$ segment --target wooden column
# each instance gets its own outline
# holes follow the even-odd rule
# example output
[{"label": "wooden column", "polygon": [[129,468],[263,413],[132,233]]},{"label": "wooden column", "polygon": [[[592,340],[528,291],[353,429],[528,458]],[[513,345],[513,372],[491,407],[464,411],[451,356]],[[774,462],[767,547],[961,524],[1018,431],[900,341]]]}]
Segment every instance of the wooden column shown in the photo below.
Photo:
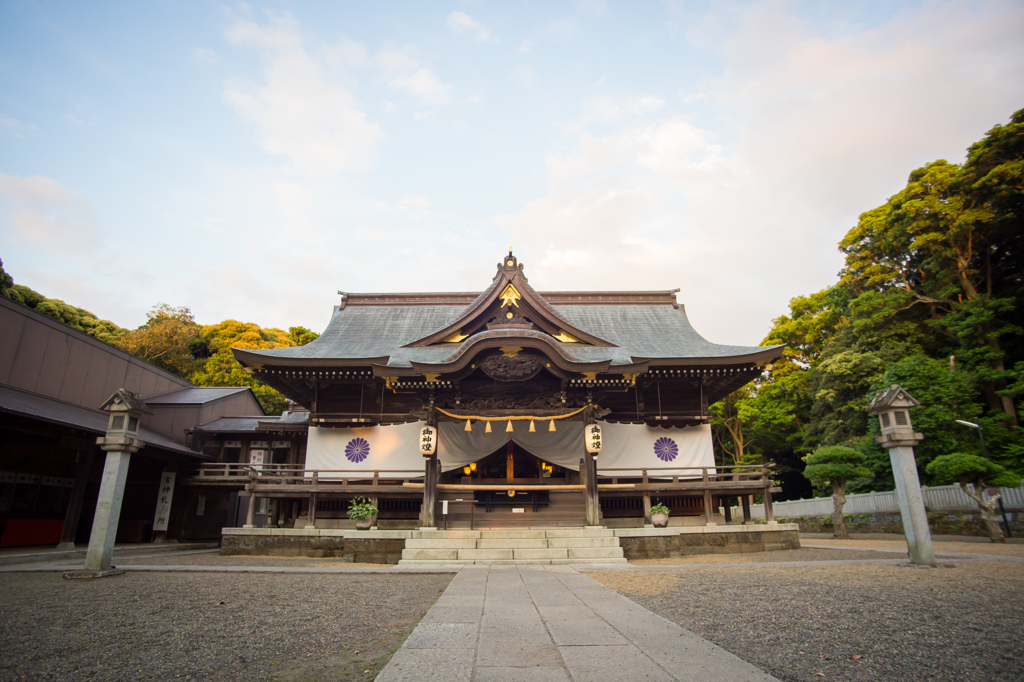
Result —
[{"label": "wooden column", "polygon": [[[706,521],[706,525],[715,525],[713,514],[713,498],[709,488],[705,488],[704,493],[704,505]],[[707,468],[702,468],[702,480],[707,484],[710,480],[708,470]]]},{"label": "wooden column", "polygon": [[723,498],[722,501],[723,502],[724,516],[725,523],[727,524],[732,522],[731,503],[731,498]]},{"label": "wooden column", "polygon": [[307,528],[315,528],[316,517],[317,493],[311,493],[309,497],[309,506],[307,514]]},{"label": "wooden column", "polygon": [[94,448],[77,452],[78,459],[76,466],[74,482],[67,510],[60,541],[56,549],[65,550],[73,550],[85,494],[93,460]]},{"label": "wooden column", "polygon": [[713,506],[714,504],[714,500],[710,489],[705,489],[704,494],[704,505],[705,509],[706,525],[716,525],[713,514],[714,510]]},{"label": "wooden column", "polygon": [[[437,484],[439,476],[439,465],[436,448],[434,454],[425,459],[425,467],[424,488],[421,515],[421,527],[436,528],[435,514],[437,501]],[[436,428],[438,427],[437,412],[432,406],[427,413],[427,424]]]},{"label": "wooden column", "polygon": [[742,495],[741,499],[743,518],[743,523],[746,524],[750,522],[751,520],[750,504],[751,496],[749,495]]},{"label": "wooden column", "polygon": [[769,476],[770,472],[768,467],[773,466],[771,463],[762,469],[762,478],[764,485],[764,493],[763,497],[764,501],[765,517],[767,522],[770,523],[774,521],[771,499],[770,487],[774,481]]},{"label": "wooden column", "polygon": [[586,476],[584,482],[585,486],[587,526],[600,526],[600,504],[598,494],[596,468],[596,462],[590,453],[585,453],[582,463],[581,470],[586,472]]},{"label": "wooden column", "polygon": [[435,516],[435,510],[437,499],[437,473],[438,464],[436,454],[425,459],[425,470],[424,489],[421,518],[423,527],[430,528],[436,527]]},{"label": "wooden column", "polygon": [[[643,503],[644,525],[652,525],[651,510],[651,496],[649,491],[643,493]],[[646,469],[642,469],[642,480],[645,485],[648,483],[648,473]],[[613,479],[613,482],[617,482],[617,479]]]},{"label": "wooden column", "polygon": [[[379,509],[379,496],[373,494],[370,498],[370,502],[374,507]],[[371,516],[371,528],[377,527],[378,523],[378,515]]]}]

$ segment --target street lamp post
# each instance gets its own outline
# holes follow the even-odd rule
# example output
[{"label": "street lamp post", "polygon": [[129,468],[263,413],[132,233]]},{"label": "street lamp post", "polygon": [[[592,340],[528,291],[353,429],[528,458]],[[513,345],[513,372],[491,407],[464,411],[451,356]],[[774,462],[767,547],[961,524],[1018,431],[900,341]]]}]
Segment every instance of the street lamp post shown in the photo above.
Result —
[{"label": "street lamp post", "polygon": [[[956,423],[969,427],[978,431],[983,455],[985,459],[991,461],[988,453],[984,435],[984,431],[979,422],[970,422],[962,420],[955,420]],[[1007,538],[1012,537],[1010,528],[1001,494],[998,498],[999,505]],[[980,496],[982,491],[977,491]]]}]

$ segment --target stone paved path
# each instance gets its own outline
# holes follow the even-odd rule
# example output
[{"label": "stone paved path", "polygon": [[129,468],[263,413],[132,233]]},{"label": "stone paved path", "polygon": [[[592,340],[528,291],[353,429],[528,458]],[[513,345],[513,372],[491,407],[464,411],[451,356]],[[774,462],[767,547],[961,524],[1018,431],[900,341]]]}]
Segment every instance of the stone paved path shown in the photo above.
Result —
[{"label": "stone paved path", "polygon": [[436,680],[475,682],[622,682],[626,680],[666,681],[768,682],[776,679],[720,648],[637,605],[568,566],[465,566],[380,674],[377,682]]}]

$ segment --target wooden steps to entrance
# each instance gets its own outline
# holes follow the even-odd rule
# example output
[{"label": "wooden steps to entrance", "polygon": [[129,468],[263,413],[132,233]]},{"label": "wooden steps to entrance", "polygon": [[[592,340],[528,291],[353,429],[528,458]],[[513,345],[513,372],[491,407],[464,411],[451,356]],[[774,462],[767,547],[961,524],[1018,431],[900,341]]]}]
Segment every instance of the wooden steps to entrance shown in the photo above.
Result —
[{"label": "wooden steps to entrance", "polygon": [[611,529],[601,528],[576,527],[564,528],[497,530],[416,530],[406,542],[399,565],[478,564],[559,564],[626,563],[619,540]]}]

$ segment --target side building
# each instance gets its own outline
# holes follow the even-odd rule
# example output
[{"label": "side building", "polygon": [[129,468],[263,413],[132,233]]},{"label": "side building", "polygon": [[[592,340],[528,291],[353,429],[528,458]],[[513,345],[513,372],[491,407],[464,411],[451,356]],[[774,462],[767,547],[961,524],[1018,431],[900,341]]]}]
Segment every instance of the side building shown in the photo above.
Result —
[{"label": "side building", "polygon": [[[198,425],[228,415],[265,415],[249,388],[202,388],[13,301],[0,297],[0,547],[87,544],[105,457],[95,440],[106,432],[108,415],[97,408],[121,388],[142,396],[152,413],[142,419],[138,435],[147,445],[131,459],[116,541],[124,543],[183,537],[187,518],[197,530],[195,536],[219,538],[219,530],[205,535],[195,521],[197,496],[182,483],[204,462],[218,458],[192,446],[188,433]],[[166,528],[153,529],[160,483],[174,477],[170,519]]]}]

